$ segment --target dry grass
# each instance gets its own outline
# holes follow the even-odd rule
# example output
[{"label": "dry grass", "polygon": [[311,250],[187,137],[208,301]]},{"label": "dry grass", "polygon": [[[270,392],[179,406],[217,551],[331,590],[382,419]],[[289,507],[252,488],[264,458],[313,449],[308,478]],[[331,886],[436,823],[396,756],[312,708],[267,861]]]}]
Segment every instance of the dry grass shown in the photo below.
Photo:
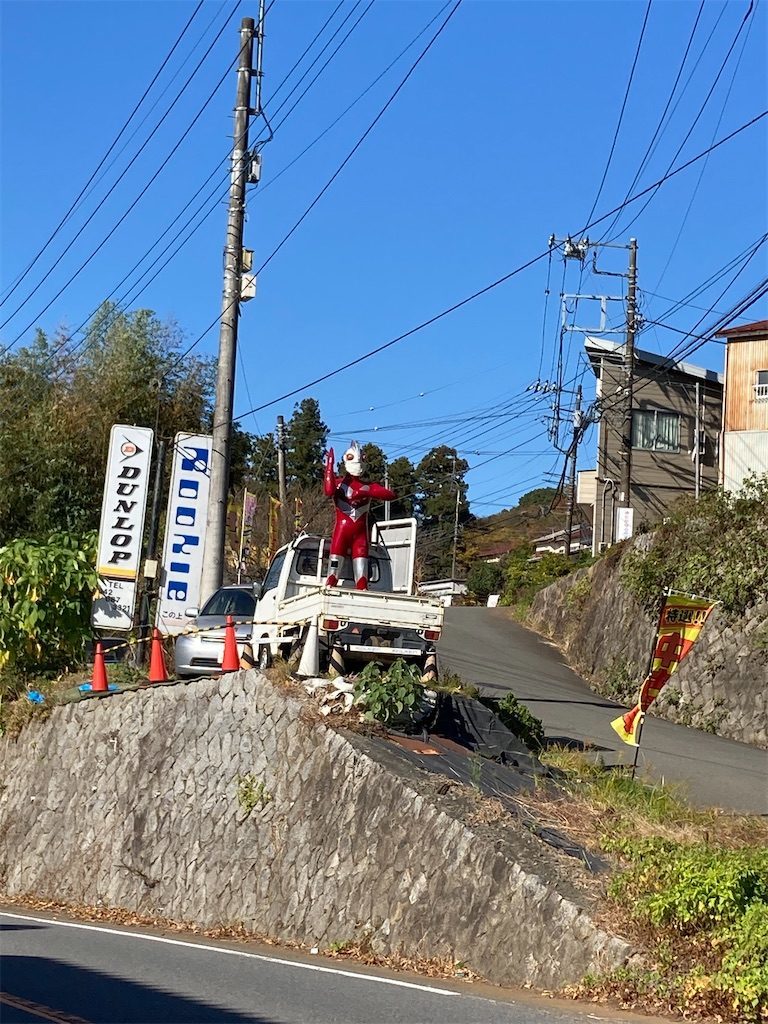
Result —
[{"label": "dry grass", "polygon": [[[121,908],[91,906],[41,898],[30,894],[12,896],[0,891],[0,903],[43,913],[61,914],[74,919],[94,923],[114,924],[130,928],[144,928],[246,943],[250,942],[307,952],[310,948],[305,944],[283,939],[278,941],[260,933],[249,930],[240,922],[213,927],[204,927],[188,922],[181,922],[162,917],[146,915]],[[393,971],[415,973],[426,977],[470,981],[482,980],[464,964],[449,957],[427,958],[408,956],[401,953],[379,954],[372,949],[370,935],[360,939],[336,942],[319,951],[321,955],[338,960],[350,960],[369,966],[379,966]]]},{"label": "dry grass", "polygon": [[544,823],[561,830],[592,851],[601,852],[604,839],[629,828],[635,838],[659,837],[684,844],[715,843],[727,848],[768,845],[768,821],[755,816],[731,814],[718,809],[696,809],[687,804],[679,790],[669,785],[651,786],[630,778],[625,772],[607,770],[581,752],[555,747],[543,753],[542,760],[565,773],[565,792],[546,785],[539,787],[533,796],[519,795],[518,802]]}]

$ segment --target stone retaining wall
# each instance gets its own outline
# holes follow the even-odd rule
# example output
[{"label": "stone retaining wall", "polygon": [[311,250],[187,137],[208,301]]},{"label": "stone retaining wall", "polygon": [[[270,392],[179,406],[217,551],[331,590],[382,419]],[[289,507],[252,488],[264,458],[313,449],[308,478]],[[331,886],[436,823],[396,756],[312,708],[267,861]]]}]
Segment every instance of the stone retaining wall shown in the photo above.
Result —
[{"label": "stone retaining wall", "polygon": [[[612,553],[590,567],[563,578],[541,591],[535,598],[528,617],[528,625],[559,643],[570,663],[601,693],[619,700],[636,697],[638,685],[647,671],[648,657],[657,626],[620,582],[621,559]],[[651,713],[667,719],[761,747],[768,747],[768,604],[750,608],[735,621],[716,609],[708,620],[699,640],[654,704]],[[651,537],[639,536],[637,544],[649,544]]]},{"label": "stone retaining wall", "polygon": [[367,752],[364,745],[313,720],[306,705],[256,672],[241,672],[215,680],[156,687],[55,708],[46,720],[29,723],[18,738],[0,740],[0,883],[10,895],[26,894],[86,905],[105,905],[208,927],[241,925],[255,934],[320,946],[368,936],[375,951],[427,958],[453,957],[496,983],[556,987],[625,961],[632,951],[627,943],[598,929],[589,913],[589,903],[558,887],[541,868],[554,853],[546,847],[525,862],[510,855],[510,846],[472,827]]}]

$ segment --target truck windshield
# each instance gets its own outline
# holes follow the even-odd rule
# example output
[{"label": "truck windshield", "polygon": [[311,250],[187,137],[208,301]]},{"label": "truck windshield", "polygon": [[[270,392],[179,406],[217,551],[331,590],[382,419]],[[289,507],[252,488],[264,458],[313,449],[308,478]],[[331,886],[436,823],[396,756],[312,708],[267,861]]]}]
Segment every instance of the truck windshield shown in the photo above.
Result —
[{"label": "truck windshield", "polygon": [[215,593],[202,609],[202,615],[213,616],[221,616],[228,615],[251,618],[255,608],[255,599],[252,593],[248,591],[222,588]]},{"label": "truck windshield", "polygon": [[273,560],[266,575],[261,591],[262,595],[275,588],[278,584],[286,553],[285,551],[277,554]]}]

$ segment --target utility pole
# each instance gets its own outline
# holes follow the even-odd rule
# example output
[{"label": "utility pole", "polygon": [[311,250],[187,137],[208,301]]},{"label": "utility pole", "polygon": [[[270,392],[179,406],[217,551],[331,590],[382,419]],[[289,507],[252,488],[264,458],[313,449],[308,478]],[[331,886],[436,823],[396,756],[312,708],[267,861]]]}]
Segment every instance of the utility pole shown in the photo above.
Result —
[{"label": "utility pole", "polygon": [[[391,501],[388,500],[384,502],[384,520],[389,522],[391,515]],[[389,469],[388,464],[385,464],[384,479],[384,486],[389,489]]]},{"label": "utility pole", "polygon": [[631,463],[632,441],[632,416],[634,373],[634,349],[636,329],[637,244],[637,239],[631,238],[629,244],[629,257],[627,303],[626,340],[624,359],[624,385],[622,397],[621,456],[619,491],[619,507],[631,508]]},{"label": "utility pole", "polygon": [[457,550],[459,527],[460,498],[461,494],[458,478],[456,471],[456,458],[454,455],[453,460],[453,476],[456,489],[456,498],[453,537],[451,580],[455,580],[456,574]]},{"label": "utility pole", "polygon": [[[228,487],[238,325],[241,285],[246,184],[251,161],[248,145],[254,38],[256,34],[254,19],[243,18],[240,26],[236,101],[234,112],[234,130],[226,239],[224,249],[224,278],[219,341],[210,482],[205,551],[201,585],[201,598],[204,602],[222,585],[223,579]],[[263,33],[263,15],[259,27],[259,38]]]},{"label": "utility pole", "polygon": [[285,526],[287,514],[286,455],[286,445],[284,416],[280,415],[277,419],[277,444],[279,497],[280,505],[280,543],[284,543],[287,539],[285,535]]},{"label": "utility pole", "polygon": [[565,537],[565,554],[567,558],[571,558],[571,548],[573,528],[573,517],[575,508],[577,461],[578,446],[581,435],[582,418],[581,413],[582,387],[578,384],[573,417],[573,439],[570,454],[570,487],[566,514]]},{"label": "utility pole", "polygon": [[[150,633],[150,613],[151,599],[157,592],[157,548],[166,447],[166,441],[161,439],[158,444],[153,491],[153,498],[150,516],[145,565],[145,577],[141,603],[139,635],[141,643],[140,647],[141,651],[139,660],[142,664],[146,659],[146,646]],[[155,576],[147,576],[147,561],[155,572]]]}]

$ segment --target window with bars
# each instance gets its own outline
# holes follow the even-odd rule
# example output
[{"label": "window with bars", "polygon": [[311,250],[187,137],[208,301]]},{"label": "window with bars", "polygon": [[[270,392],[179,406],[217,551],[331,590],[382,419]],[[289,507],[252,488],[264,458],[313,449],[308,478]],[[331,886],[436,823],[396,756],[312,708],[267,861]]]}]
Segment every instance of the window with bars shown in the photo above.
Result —
[{"label": "window with bars", "polygon": [[768,369],[764,370],[755,370],[755,376],[754,393],[756,401],[768,401]]},{"label": "window with bars", "polygon": [[680,445],[680,416],[675,413],[664,412],[659,410],[634,410],[632,421],[632,444],[634,448],[645,450],[673,452],[679,451]]}]

